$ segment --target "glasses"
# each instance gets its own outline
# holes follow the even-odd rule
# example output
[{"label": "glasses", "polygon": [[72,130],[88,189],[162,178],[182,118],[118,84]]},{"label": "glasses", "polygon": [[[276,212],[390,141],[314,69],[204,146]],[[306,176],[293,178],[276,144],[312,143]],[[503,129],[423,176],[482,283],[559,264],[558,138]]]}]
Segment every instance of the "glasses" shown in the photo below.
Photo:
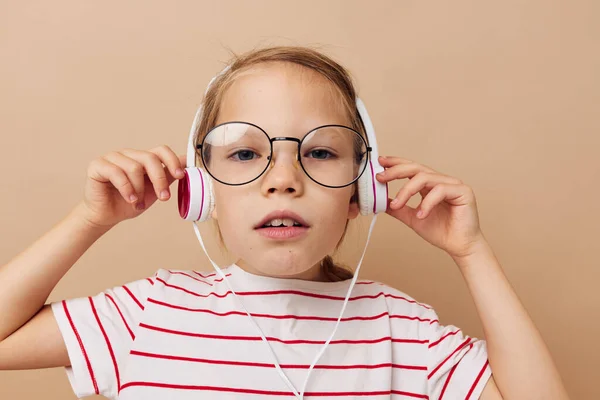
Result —
[{"label": "glasses", "polygon": [[258,179],[269,167],[273,154],[273,141],[295,141],[298,145],[297,160],[308,177],[320,185],[331,188],[339,188],[347,186],[359,179],[366,167],[370,148],[363,137],[356,130],[340,125],[324,125],[311,130],[301,139],[294,137],[276,137],[270,138],[264,130],[256,125],[246,122],[233,121],[217,125],[203,138],[202,143],[196,146],[196,150],[199,154],[208,173],[217,181],[229,185],[243,185]]}]

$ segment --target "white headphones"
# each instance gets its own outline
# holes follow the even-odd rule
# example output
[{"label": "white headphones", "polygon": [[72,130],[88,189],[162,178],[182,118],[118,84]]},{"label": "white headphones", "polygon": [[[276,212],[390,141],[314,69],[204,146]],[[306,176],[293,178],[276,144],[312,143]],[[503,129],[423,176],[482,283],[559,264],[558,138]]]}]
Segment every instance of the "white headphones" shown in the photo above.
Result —
[{"label": "white headphones", "polygon": [[[202,116],[202,106],[201,104],[196,113],[189,135],[187,151],[187,164],[185,170],[185,178],[179,180],[178,191],[178,204],[180,216],[185,220],[202,222],[209,219],[214,207],[214,198],[212,188],[212,180],[209,174],[196,166],[196,153],[194,141],[196,132]],[[375,175],[385,169],[378,162],[378,149],[373,125],[363,102],[357,96],[356,101],[357,109],[365,127],[370,154],[367,154],[368,163],[358,180],[358,204],[362,215],[376,214],[385,211],[387,207],[388,191],[387,184],[381,183],[375,179]],[[215,80],[231,67],[228,66],[210,81],[205,92],[206,94]]]}]

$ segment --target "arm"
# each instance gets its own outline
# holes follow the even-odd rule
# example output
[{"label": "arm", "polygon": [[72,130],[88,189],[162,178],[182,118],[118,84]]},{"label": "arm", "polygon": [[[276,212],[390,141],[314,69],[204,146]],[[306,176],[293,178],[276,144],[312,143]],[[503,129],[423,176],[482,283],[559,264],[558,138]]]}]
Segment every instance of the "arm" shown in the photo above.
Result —
[{"label": "arm", "polygon": [[68,354],[57,323],[49,307],[44,304],[52,290],[59,281],[88,248],[105,233],[121,221],[139,216],[159,199],[166,202],[170,196],[169,187],[177,178],[182,179],[185,175],[181,167],[185,165],[185,155],[178,156],[167,146],[163,145],[147,151],[129,149],[109,153],[92,161],[88,168],[83,201],[79,203],[69,215],[46,234],[0,269],[0,369],[38,368],[69,365]]},{"label": "arm", "polygon": [[43,305],[58,282],[89,247],[110,228],[98,227],[87,222],[82,216],[80,204],[64,219],[28,248],[0,268],[0,370],[31,368],[41,368],[53,366],[66,366],[69,362],[65,346],[49,306]]},{"label": "arm", "polygon": [[[497,259],[481,231],[476,201],[473,190],[461,180],[441,173],[427,166],[399,157],[380,157],[379,161],[386,170],[377,174],[376,178],[382,183],[404,178],[410,178],[388,205],[387,213],[407,225],[428,242],[448,253],[459,267],[473,298],[483,325],[489,361],[494,379],[490,379],[481,396],[487,400],[492,400],[500,396],[506,399],[569,399],[566,391],[548,350],[535,326],[507,280]],[[418,193],[422,199],[417,209],[406,205],[407,201]]]},{"label": "arm", "polygon": [[548,350],[540,334],[510,285],[499,263],[487,241],[481,240],[470,254],[462,257],[452,257],[458,266],[473,298],[482,323],[487,344],[489,359],[493,375],[480,398],[487,400],[499,399],[498,390],[504,399],[568,399],[568,395]]}]

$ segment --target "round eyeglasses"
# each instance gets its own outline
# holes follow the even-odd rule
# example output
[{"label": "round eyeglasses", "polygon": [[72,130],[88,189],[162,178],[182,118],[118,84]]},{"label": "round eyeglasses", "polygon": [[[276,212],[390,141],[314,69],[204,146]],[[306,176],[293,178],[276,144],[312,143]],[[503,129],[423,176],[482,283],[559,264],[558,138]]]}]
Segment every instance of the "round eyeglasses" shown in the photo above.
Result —
[{"label": "round eyeglasses", "polygon": [[366,140],[356,131],[348,127],[340,125],[324,125],[311,130],[301,139],[294,137],[271,137],[261,128],[251,123],[238,121],[233,121],[220,124],[211,129],[196,148],[208,173],[217,181],[229,185],[243,185],[258,179],[269,167],[273,154],[273,141],[293,141],[298,143],[297,160],[308,177],[315,182],[325,187],[338,188],[348,186],[359,179],[366,167],[371,148],[367,146]]}]

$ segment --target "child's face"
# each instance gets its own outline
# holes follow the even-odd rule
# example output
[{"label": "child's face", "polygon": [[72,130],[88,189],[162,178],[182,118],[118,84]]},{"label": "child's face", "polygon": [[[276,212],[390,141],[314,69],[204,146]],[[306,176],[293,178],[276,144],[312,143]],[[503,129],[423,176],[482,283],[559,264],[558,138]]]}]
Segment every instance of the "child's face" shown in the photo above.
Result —
[{"label": "child's face", "polygon": [[[349,202],[355,189],[354,184],[341,188],[327,188],[312,181],[296,162],[297,143],[292,141],[273,142],[273,164],[259,179],[242,186],[229,186],[214,181],[215,207],[213,217],[217,219],[225,245],[231,253],[240,258],[238,265],[250,272],[271,276],[321,279],[318,266],[321,259],[334,250],[343,233],[347,220],[356,217],[359,212],[357,204]],[[300,139],[309,131],[321,125],[332,124],[351,125],[341,106],[340,99],[327,80],[314,71],[293,64],[279,63],[258,65],[236,79],[225,94],[221,106],[217,124],[230,121],[243,121],[255,124],[265,130],[270,137],[296,137]],[[305,220],[309,226],[301,236],[287,239],[275,239],[264,237],[255,227],[269,212],[290,210]]]}]

